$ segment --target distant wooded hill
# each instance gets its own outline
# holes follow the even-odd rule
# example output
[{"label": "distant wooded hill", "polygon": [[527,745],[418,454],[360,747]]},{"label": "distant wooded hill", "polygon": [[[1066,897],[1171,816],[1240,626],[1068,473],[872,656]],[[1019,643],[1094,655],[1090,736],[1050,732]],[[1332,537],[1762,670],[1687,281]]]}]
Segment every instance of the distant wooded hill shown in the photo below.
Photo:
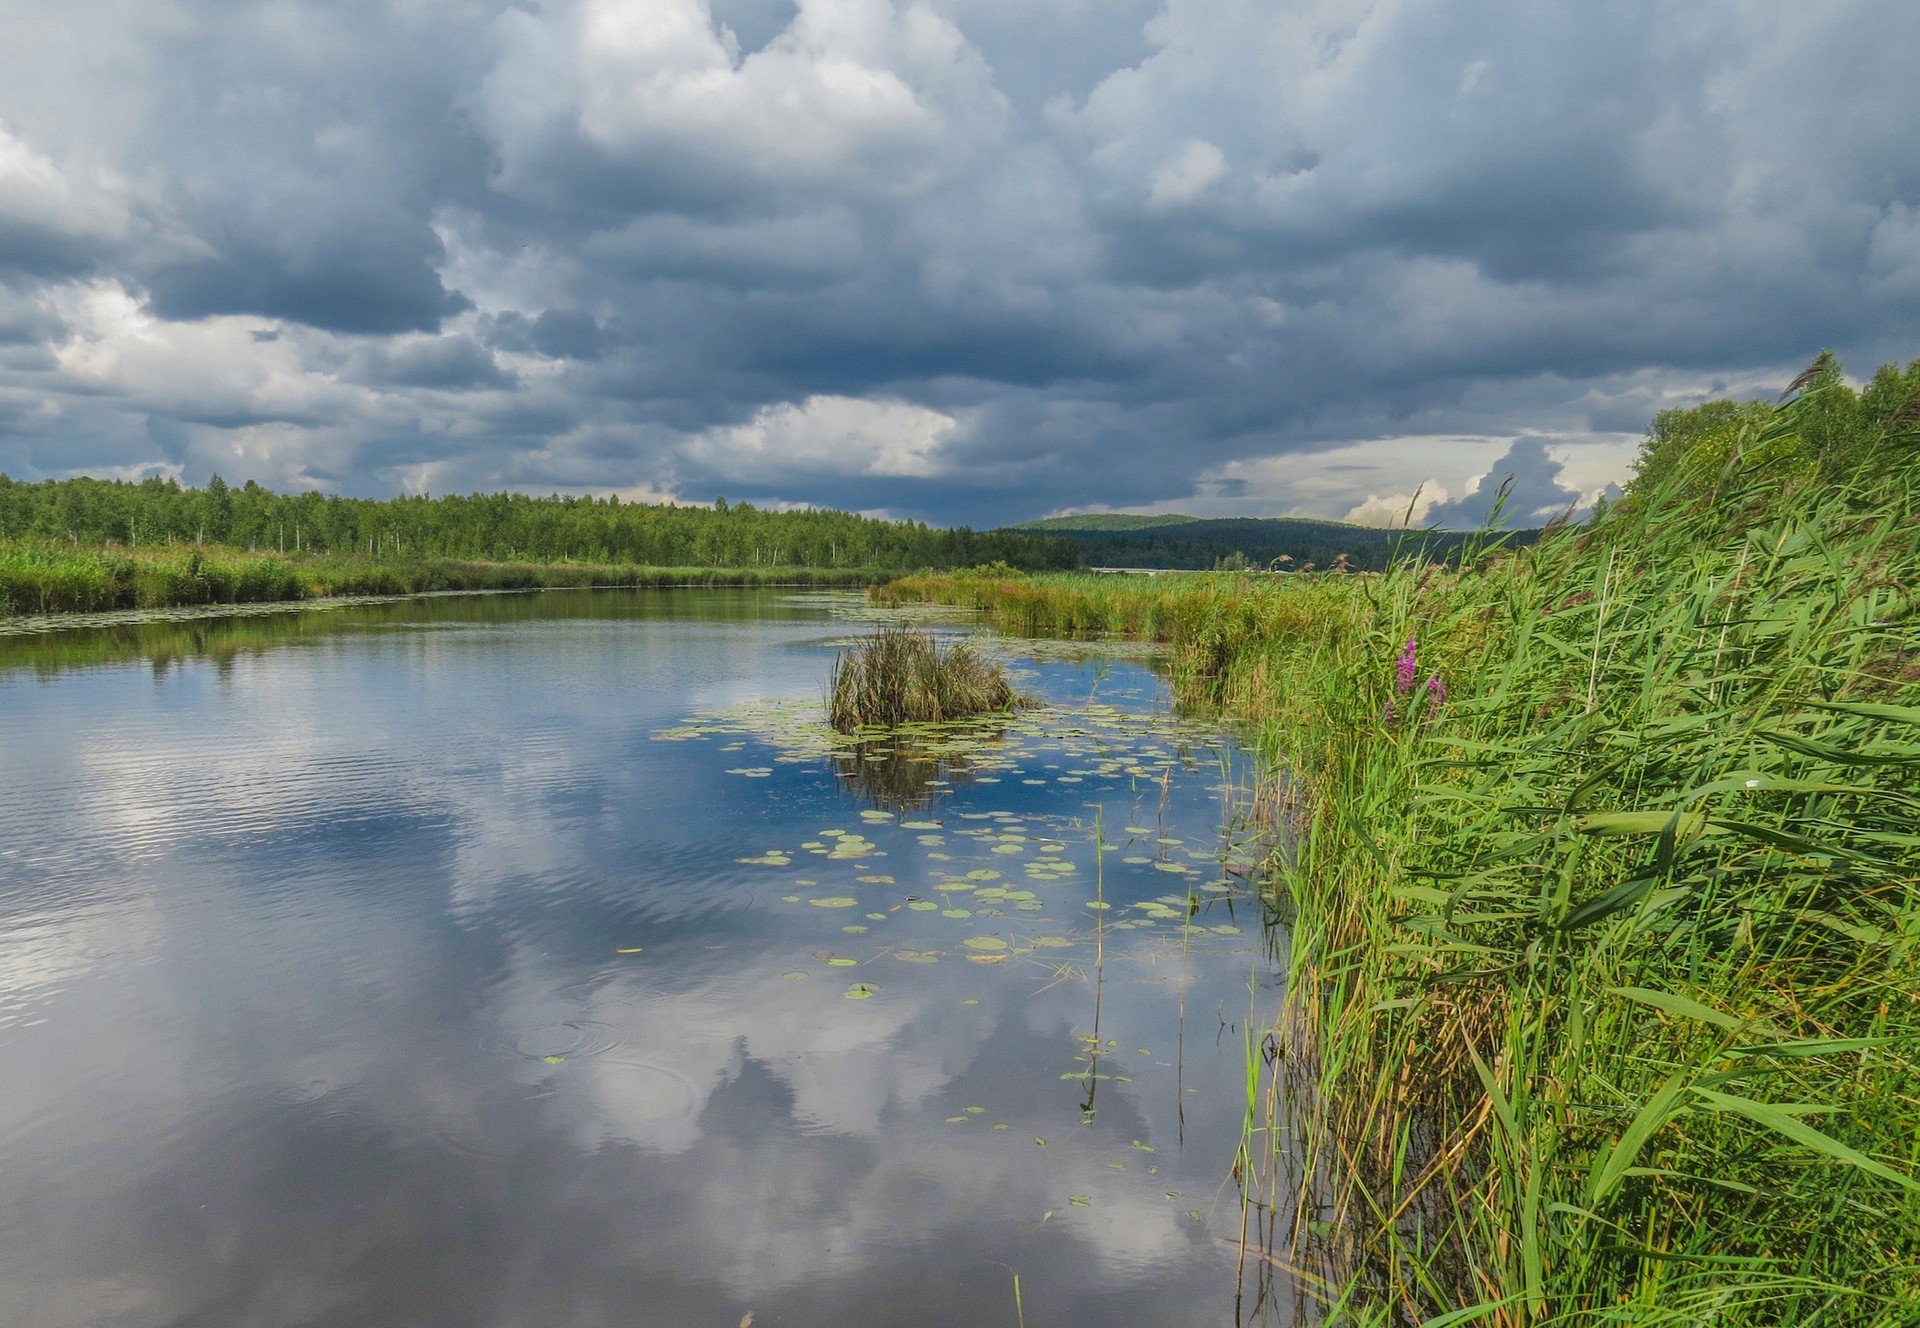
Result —
[{"label": "distant wooded hill", "polygon": [[1037,520],[1012,526],[1007,529],[1053,533],[1066,532],[1099,532],[1132,531],[1149,528],[1195,523],[1199,518],[1181,514],[1094,513]]},{"label": "distant wooded hill", "polygon": [[[1238,518],[1204,519],[1178,514],[1150,515],[1120,513],[1083,515],[1030,522],[1007,529],[1024,533],[1041,533],[1074,540],[1091,566],[1207,569],[1244,559],[1247,564],[1265,567],[1284,557],[1296,571],[1311,565],[1326,570],[1344,554],[1350,567],[1360,570],[1381,570],[1403,549],[1421,548],[1438,561],[1452,556],[1471,535],[1453,532],[1400,531],[1303,518]],[[1538,530],[1511,533],[1509,543],[1528,544],[1538,537]]]}]

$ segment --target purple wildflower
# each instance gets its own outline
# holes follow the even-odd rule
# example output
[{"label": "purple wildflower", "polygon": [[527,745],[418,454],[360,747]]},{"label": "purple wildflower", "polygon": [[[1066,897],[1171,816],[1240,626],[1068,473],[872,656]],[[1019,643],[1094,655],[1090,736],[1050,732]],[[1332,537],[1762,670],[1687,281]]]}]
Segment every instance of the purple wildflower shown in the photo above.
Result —
[{"label": "purple wildflower", "polygon": [[1448,688],[1437,672],[1431,674],[1426,684],[1426,690],[1429,703],[1429,716],[1436,716],[1448,699]]},{"label": "purple wildflower", "polygon": [[1416,638],[1410,635],[1404,649],[1398,657],[1396,664],[1396,692],[1400,695],[1407,695],[1414,690],[1417,674]]}]

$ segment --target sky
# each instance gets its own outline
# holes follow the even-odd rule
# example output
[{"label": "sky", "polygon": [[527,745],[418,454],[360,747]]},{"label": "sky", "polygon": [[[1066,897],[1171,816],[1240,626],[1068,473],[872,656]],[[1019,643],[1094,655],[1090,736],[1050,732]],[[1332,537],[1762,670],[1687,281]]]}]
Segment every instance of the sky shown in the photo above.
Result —
[{"label": "sky", "polygon": [[835,507],[976,527],[1102,509],[1474,524],[1508,474],[1523,520],[1584,504],[1624,479],[1652,414],[1724,395],[1772,395],[1823,347],[1863,378],[1880,362],[1920,357],[1920,5],[1887,0],[909,0],[0,0],[0,471],[18,478],[166,475],[373,496],[502,489]]}]

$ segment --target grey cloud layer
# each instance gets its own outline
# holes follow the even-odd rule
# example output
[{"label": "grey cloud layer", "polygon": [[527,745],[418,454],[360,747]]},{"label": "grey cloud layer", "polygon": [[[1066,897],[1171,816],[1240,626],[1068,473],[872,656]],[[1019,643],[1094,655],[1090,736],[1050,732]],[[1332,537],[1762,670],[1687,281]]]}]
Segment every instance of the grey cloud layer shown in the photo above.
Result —
[{"label": "grey cloud layer", "polygon": [[400,486],[582,488],[848,505],[979,523],[1074,505],[1164,504],[1217,511],[1345,510],[1411,493],[1492,491],[1500,465],[1527,470],[1543,498],[1591,497],[1656,408],[1774,382],[1825,344],[1860,368],[1920,351],[1920,89],[1900,55],[1920,44],[1920,12],[1902,3],[1528,3],[1001,0],[562,0],[531,7],[463,0],[246,7],[104,0],[59,9],[0,0],[12,36],[0,86],[0,469],[21,476],[154,470],[381,492]]}]

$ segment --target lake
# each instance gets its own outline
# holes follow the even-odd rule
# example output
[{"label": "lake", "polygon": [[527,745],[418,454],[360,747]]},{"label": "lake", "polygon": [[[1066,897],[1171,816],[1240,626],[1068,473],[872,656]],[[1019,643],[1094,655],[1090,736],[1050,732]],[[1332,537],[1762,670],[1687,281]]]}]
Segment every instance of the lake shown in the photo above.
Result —
[{"label": "lake", "polygon": [[1248,1027],[1264,1030],[1280,1000],[1240,826],[1245,773],[1228,735],[1178,717],[1147,661],[996,639],[1044,708],[953,731],[854,745],[819,723],[834,650],[871,623],[858,597],[766,591],[662,591],[439,597],[0,637],[0,1318],[21,1328],[181,1325],[762,1325],[1128,1326],[1292,1322],[1251,1258],[1241,1278],[1242,1203],[1232,1173],[1247,1114]]}]

